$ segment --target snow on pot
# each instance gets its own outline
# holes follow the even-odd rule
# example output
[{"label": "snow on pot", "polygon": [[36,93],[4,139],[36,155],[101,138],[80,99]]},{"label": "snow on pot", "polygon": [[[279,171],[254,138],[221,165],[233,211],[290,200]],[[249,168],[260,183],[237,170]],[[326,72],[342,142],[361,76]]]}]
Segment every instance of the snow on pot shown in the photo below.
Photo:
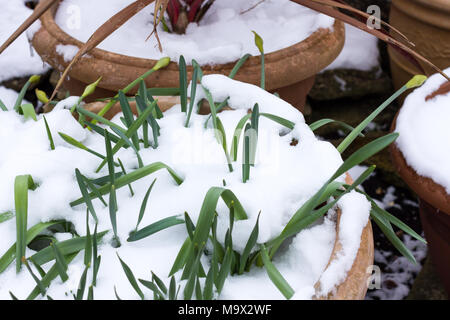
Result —
[{"label": "snow on pot", "polygon": [[[399,112],[393,125],[393,129],[400,134],[396,144],[391,146],[391,152],[394,163],[398,172],[406,183],[416,192],[420,200],[420,209],[421,221],[424,229],[432,259],[448,293],[450,293],[450,192],[450,166],[448,161],[449,153],[450,129],[447,122],[450,117],[450,97],[448,82],[440,75],[432,75],[423,86],[407,96],[402,107]],[[448,75],[450,69],[445,71]]]},{"label": "snow on pot", "polygon": [[[0,233],[3,237],[0,246],[0,297],[75,299],[91,298],[222,299],[364,299],[373,262],[373,241],[369,215],[405,256],[412,256],[396,235],[391,224],[419,239],[418,235],[380,207],[358,187],[373,172],[374,167],[368,168],[353,182],[346,172],[386,147],[397,138],[395,133],[374,140],[343,161],[341,154],[388,101],[349,134],[338,148],[314,136],[314,130],[333,121],[327,118],[306,126],[302,113],[288,103],[259,87],[220,75],[205,75],[189,86],[190,100],[182,93],[181,102],[163,112],[141,79],[137,96],[128,99],[121,90],[116,97],[122,110],[109,120],[89,110],[82,101],[98,83],[88,86],[82,97],[71,97],[59,102],[51,113],[36,116],[33,106],[23,101],[20,94],[10,109],[0,104],[0,148],[7,151],[0,159]],[[202,115],[193,107],[205,98],[213,111],[210,115]],[[216,111],[215,105],[228,100],[229,110]],[[130,106],[131,101],[137,104],[136,117]],[[153,275],[147,281],[149,269]]]},{"label": "snow on pot", "polygon": [[[390,24],[406,35],[415,45],[415,49],[439,68],[444,68],[448,67],[450,59],[450,2],[441,0],[393,0],[390,12]],[[391,47],[388,47],[392,75],[393,79],[394,87],[398,89],[417,72],[417,68],[409,62],[398,52]],[[421,64],[425,71],[431,74],[435,72],[431,67],[425,64]],[[398,39],[398,35],[392,34],[394,38]]]},{"label": "snow on pot", "polygon": [[[344,43],[344,27],[342,23],[286,0],[281,3],[265,2],[251,10],[246,11],[253,3],[245,1],[216,0],[205,16],[200,24],[190,24],[185,35],[173,34],[161,31],[159,35],[163,46],[163,53],[159,52],[154,37],[144,41],[151,31],[149,24],[153,10],[152,4],[114,33],[73,67],[67,86],[71,91],[80,93],[85,84],[95,81],[99,76],[104,77],[100,87],[107,91],[97,90],[103,97],[109,96],[154,66],[157,60],[163,56],[169,56],[176,62],[182,53],[189,65],[194,58],[204,67],[206,73],[230,74],[237,60],[248,53],[252,55],[245,63],[236,76],[237,80],[259,85],[261,69],[259,51],[253,44],[253,29],[260,34],[264,40],[266,79],[266,89],[277,92],[285,99],[302,110],[306,96],[313,84],[315,74],[332,62],[338,55]],[[64,69],[81,45],[104,21],[132,1],[127,0],[99,1],[95,3],[98,9],[93,9],[94,2],[82,0],[66,0],[56,5],[41,18],[42,26],[33,39],[33,45],[42,58],[58,70]],[[147,78],[147,85],[154,87],[175,87],[179,85],[177,64],[173,62],[162,72]],[[188,66],[189,79],[192,75],[193,68]],[[77,8],[75,12],[69,8]]]},{"label": "snow on pot", "polygon": [[[190,281],[181,280],[183,266],[176,268],[180,249],[193,231],[193,240],[199,235],[206,216],[217,212],[213,237],[217,237],[216,249],[232,242],[233,254],[238,259],[254,257],[270,271],[279,270],[285,279],[282,290],[273,285],[264,268],[253,267],[248,273],[243,268],[219,286],[220,299],[253,299],[290,297],[304,299],[330,295],[330,298],[363,298],[366,290],[367,268],[373,261],[373,244],[369,218],[370,204],[365,196],[350,190],[339,196],[340,201],[328,208],[328,214],[296,235],[283,245],[274,257],[274,265],[266,260],[271,253],[257,247],[246,250],[250,234],[256,235],[255,242],[261,246],[277,240],[286,223],[291,220],[296,209],[303,206],[340,167],[332,179],[341,186],[344,181],[341,155],[330,143],[318,140],[305,123],[302,114],[281,99],[255,86],[233,80],[221,75],[204,76],[201,83],[215,102],[230,96],[229,104],[234,110],[223,111],[219,117],[210,117],[210,126],[217,121],[230,142],[236,125],[243,117],[258,127],[258,142],[254,166],[248,164],[247,181],[243,183],[240,167],[242,152],[228,156],[216,139],[217,130],[205,130],[204,125],[210,116],[193,113],[187,127],[183,126],[186,116],[177,105],[167,111],[157,120],[160,137],[146,135],[145,131],[125,131],[131,145],[116,150],[124,121],[128,121],[130,115],[126,112],[117,114],[109,123],[110,133],[102,135],[82,127],[65,107],[77,104],[77,96],[61,101],[49,114],[25,121],[22,115],[11,110],[0,112],[2,150],[9,150],[1,159],[0,212],[12,212],[23,174],[30,174],[32,190],[28,192],[27,223],[39,229],[43,223],[56,224],[63,219],[72,225],[70,229],[49,235],[53,245],[37,252],[27,248],[24,254],[50,274],[51,261],[61,254],[68,265],[64,275],[54,281],[45,293],[55,299],[67,299],[66,293],[76,292],[83,273],[86,254],[74,254],[86,245],[78,235],[87,234],[99,240],[94,257],[101,256],[101,263],[96,276],[95,297],[113,299],[115,294],[128,299],[139,298],[141,291],[131,287],[122,268],[127,264],[138,279],[146,279],[149,268],[164,282],[169,283],[168,271],[174,268],[174,281],[181,284],[185,295]],[[1,298],[7,298],[11,289],[16,297],[37,297],[34,280],[25,269],[16,274],[6,250],[16,240],[15,219],[5,218],[0,225],[2,237],[0,252],[6,252],[0,259]],[[203,268],[207,266],[215,249],[208,244],[200,256]],[[148,139],[151,148],[132,147],[135,137]],[[133,123],[148,119],[154,109],[148,108]],[[104,156],[116,152],[114,158],[97,171]],[[224,201],[211,211],[211,197],[217,202],[220,193]],[[279,123],[281,119],[295,126],[290,130]],[[222,266],[232,259],[226,252],[221,262]],[[229,232],[230,213],[235,219]],[[262,257],[260,262],[252,253],[260,253]],[[253,108],[251,120],[246,111]],[[107,141],[117,142],[111,149]],[[21,209],[16,205],[17,220]],[[99,231],[93,236],[94,224]],[[242,149],[248,144],[244,138]],[[283,118],[273,118],[274,113]],[[142,287],[149,283],[140,281]]]}]

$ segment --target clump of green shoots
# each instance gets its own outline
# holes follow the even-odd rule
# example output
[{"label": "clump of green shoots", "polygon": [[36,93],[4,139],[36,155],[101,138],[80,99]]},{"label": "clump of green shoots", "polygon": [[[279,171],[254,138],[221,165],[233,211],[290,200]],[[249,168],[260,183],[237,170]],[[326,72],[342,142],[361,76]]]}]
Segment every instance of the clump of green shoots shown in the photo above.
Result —
[{"label": "clump of green shoots", "polygon": [[[203,73],[199,65],[193,60],[194,70],[189,102],[187,95],[187,73],[184,58],[180,58],[180,88],[147,89],[144,82],[145,77],[167,64],[169,59],[163,59],[153,68],[118,93],[99,114],[84,109],[81,101],[72,109],[80,115],[81,123],[105,139],[106,155],[102,155],[62,132],[57,133],[69,144],[101,158],[97,173],[107,164],[107,175],[93,179],[76,169],[75,178],[79,186],[81,197],[69,203],[72,207],[86,205],[86,236],[80,236],[68,226],[67,221],[62,220],[40,223],[27,229],[28,205],[28,190],[39,187],[30,176],[18,176],[15,185],[15,212],[0,213],[0,224],[16,217],[17,242],[0,259],[0,274],[15,261],[17,273],[24,264],[37,285],[26,299],[34,299],[40,295],[48,299],[52,299],[46,292],[52,281],[58,277],[64,282],[68,280],[68,266],[80,252],[84,252],[84,270],[79,280],[78,289],[73,294],[74,299],[94,299],[94,291],[101,262],[97,247],[106,234],[112,231],[113,241],[110,245],[118,248],[121,243],[118,234],[118,209],[120,204],[116,195],[118,189],[127,186],[135,198],[131,184],[160,170],[166,170],[178,186],[184,179],[170,167],[161,162],[146,164],[140,156],[142,148],[158,148],[159,127],[158,122],[163,116],[153,95],[179,95],[181,99],[181,111],[186,114],[185,126],[188,127],[194,109],[197,81],[201,81]],[[270,279],[288,300],[295,294],[293,289],[275,266],[273,258],[282,244],[323,217],[346,194],[354,190],[366,196],[372,205],[370,216],[399,251],[410,260],[415,259],[395,233],[392,224],[418,240],[424,241],[420,236],[402,222],[378,206],[359,186],[375,170],[374,166],[368,168],[350,185],[335,181],[353,167],[360,164],[395,141],[398,135],[394,133],[376,139],[353,153],[343,163],[321,188],[297,210],[278,236],[264,243],[258,243],[260,211],[243,250],[238,252],[233,243],[233,229],[235,221],[249,219],[243,206],[223,179],[223,187],[211,187],[206,194],[195,225],[187,212],[162,219],[147,226],[140,227],[153,189],[157,183],[155,178],[143,198],[135,228],[129,232],[128,242],[136,242],[177,225],[185,224],[187,236],[168,274],[170,281],[168,285],[155,274],[151,272],[151,280],[136,279],[130,267],[118,256],[119,261],[129,282],[141,299],[146,299],[141,286],[147,288],[156,300],[177,299],[181,289],[174,274],[180,273],[181,279],[186,281],[183,291],[183,299],[214,299],[221,292],[229,275],[241,275],[256,267],[264,267]],[[216,102],[209,91],[202,87],[211,110],[210,119],[218,141],[222,145],[230,172],[234,169],[232,163],[237,161],[241,136],[243,131],[243,182],[250,180],[250,169],[255,163],[260,117],[264,117],[292,130],[296,124],[277,115],[260,112],[259,105],[255,104],[251,113],[244,116],[236,125],[230,151],[225,140],[225,130],[218,113],[226,104],[228,100]],[[423,83],[423,78],[416,77],[379,107],[356,128],[337,122],[351,132],[337,148],[342,153],[359,136],[367,125],[402,92]],[[26,247],[44,232],[48,233],[54,227],[73,234],[73,239],[58,242],[54,236],[48,246],[26,258]],[[217,208],[219,201],[223,201],[228,209],[229,224],[224,239],[218,239],[217,230],[218,217]],[[137,169],[127,172],[122,162],[114,157],[121,148],[130,148],[135,152],[138,163]],[[109,209],[111,229],[97,233],[98,217],[95,208],[96,199]],[[103,117],[112,105],[118,101],[123,111],[122,125],[115,124]],[[139,84],[139,90],[135,98],[138,108],[136,117],[132,112],[126,93]],[[15,104],[14,109],[25,116],[32,115],[31,108],[22,106],[23,94]],[[336,121],[324,118],[310,125],[313,131],[320,127]],[[248,54],[238,61],[229,77],[233,77],[248,58]],[[51,150],[55,148],[50,127],[44,118]],[[263,56],[262,41],[255,32],[255,41]],[[41,266],[52,261],[52,265],[46,273]],[[92,270],[92,283],[87,283],[88,270]],[[95,229],[91,235],[90,218],[95,222]],[[85,91],[91,95],[98,82]],[[261,86],[264,87],[264,67],[262,67]],[[205,266],[201,261],[206,256],[210,263]],[[141,127],[143,134],[143,140],[136,134]],[[149,140],[149,129],[153,130],[153,141]],[[28,87],[37,78],[29,78]],[[0,109],[8,110],[0,101]],[[119,296],[114,287],[115,296],[120,300]],[[18,299],[11,291],[11,298]],[[44,101],[44,95],[38,93]]]}]

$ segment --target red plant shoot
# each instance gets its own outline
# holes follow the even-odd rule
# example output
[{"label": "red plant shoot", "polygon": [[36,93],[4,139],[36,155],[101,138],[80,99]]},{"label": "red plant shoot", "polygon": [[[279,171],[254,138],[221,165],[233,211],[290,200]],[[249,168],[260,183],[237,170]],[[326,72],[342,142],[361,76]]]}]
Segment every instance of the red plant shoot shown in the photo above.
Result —
[{"label": "red plant shoot", "polygon": [[211,6],[215,0],[170,0],[167,9],[167,13],[170,19],[170,23],[172,27],[172,31],[179,34],[184,34],[186,30],[189,23],[194,22],[199,22],[207,11]]}]

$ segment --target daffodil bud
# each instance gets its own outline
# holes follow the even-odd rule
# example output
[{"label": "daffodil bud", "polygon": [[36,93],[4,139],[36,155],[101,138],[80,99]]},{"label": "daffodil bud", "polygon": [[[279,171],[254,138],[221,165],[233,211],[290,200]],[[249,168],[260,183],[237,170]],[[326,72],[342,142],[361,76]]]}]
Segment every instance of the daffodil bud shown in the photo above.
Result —
[{"label": "daffodil bud", "polygon": [[428,78],[424,75],[415,75],[412,79],[407,82],[406,87],[409,89],[417,87],[420,87],[427,79]]},{"label": "daffodil bud", "polygon": [[98,85],[102,78],[101,76],[97,81],[87,86],[86,87],[82,95],[82,98],[84,98],[94,93],[96,89],[97,85]]},{"label": "daffodil bud", "polygon": [[34,75],[30,77],[28,81],[28,82],[33,84],[34,83],[38,83],[40,80],[41,76],[39,75]]},{"label": "daffodil bud", "polygon": [[48,96],[47,96],[45,92],[36,88],[35,91],[36,96],[39,101],[45,104],[49,102]]},{"label": "daffodil bud", "polygon": [[255,43],[255,44],[259,50],[262,55],[264,52],[263,44],[263,40],[255,31],[251,31],[254,33],[255,37],[254,39]]},{"label": "daffodil bud", "polygon": [[168,57],[164,57],[159,60],[152,69],[155,70],[155,71],[165,67],[170,63],[170,58]]}]

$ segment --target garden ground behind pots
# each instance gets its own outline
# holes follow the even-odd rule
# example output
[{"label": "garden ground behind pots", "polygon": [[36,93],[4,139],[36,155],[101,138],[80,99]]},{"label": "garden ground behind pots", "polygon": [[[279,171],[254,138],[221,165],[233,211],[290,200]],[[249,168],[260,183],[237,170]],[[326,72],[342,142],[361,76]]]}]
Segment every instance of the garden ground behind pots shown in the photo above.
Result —
[{"label": "garden ground behind pots", "polygon": [[[335,69],[319,74],[307,102],[305,113],[307,124],[320,119],[329,118],[342,121],[352,126],[357,125],[394,92],[389,67],[389,61],[385,45],[379,43],[382,74],[356,71]],[[381,288],[369,289],[365,299],[414,299],[443,300],[448,298],[434,268],[433,263],[427,255],[427,249],[425,245],[403,234],[398,234],[417,259],[417,265],[413,265],[394,248],[375,224],[372,224],[374,233],[375,251],[375,264],[381,272]],[[379,205],[409,225],[418,233],[424,235],[419,216],[419,205],[416,195],[411,191],[397,174],[391,161],[389,152],[387,149],[365,162],[365,167],[374,164],[378,167],[375,172],[363,185],[364,189],[370,196],[379,201]],[[398,102],[394,102],[370,124],[364,133],[366,137],[357,139],[354,145],[344,153],[344,158],[360,147],[390,131],[392,122],[400,106]],[[346,135],[338,126],[329,125],[316,131],[319,136],[337,146]],[[376,4],[382,7],[382,20],[387,20],[389,8],[389,1],[381,0],[359,1],[347,1],[363,10],[369,5]],[[39,88],[51,95],[58,73],[49,70],[42,78]],[[17,78],[0,83],[0,85],[19,91],[26,80]],[[353,89],[349,90],[340,90],[339,82],[335,79],[343,79]],[[31,102],[36,103],[34,91],[30,89],[25,98]]]}]

